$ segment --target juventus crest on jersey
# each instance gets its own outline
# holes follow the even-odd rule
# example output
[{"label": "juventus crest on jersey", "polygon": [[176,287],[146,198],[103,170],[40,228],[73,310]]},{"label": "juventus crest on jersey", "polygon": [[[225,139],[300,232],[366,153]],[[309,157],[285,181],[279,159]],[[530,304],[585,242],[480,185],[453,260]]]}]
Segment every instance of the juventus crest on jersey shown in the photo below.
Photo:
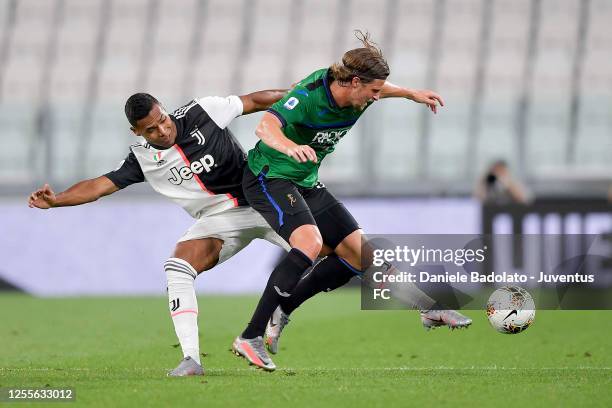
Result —
[{"label": "juventus crest on jersey", "polygon": [[117,187],[122,188],[145,180],[158,192],[176,202],[195,218],[215,214],[246,203],[243,197],[241,182],[246,158],[243,149],[227,127],[233,118],[242,114],[243,106],[239,97],[231,96],[226,98],[216,97],[206,97],[195,100],[173,112],[170,116],[176,126],[177,132],[175,144],[168,149],[146,143],[133,145],[130,153],[117,170],[105,174]]}]

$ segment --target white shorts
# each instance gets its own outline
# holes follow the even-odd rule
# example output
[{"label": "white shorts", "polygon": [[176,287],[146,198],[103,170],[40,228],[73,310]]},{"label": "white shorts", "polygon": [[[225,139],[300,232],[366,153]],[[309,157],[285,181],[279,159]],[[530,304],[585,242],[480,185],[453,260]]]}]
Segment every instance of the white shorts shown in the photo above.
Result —
[{"label": "white shorts", "polygon": [[207,238],[217,238],[223,241],[223,245],[220,251],[218,265],[230,258],[244,248],[253,240],[257,238],[266,240],[288,251],[290,250],[289,244],[271,228],[264,218],[256,211],[250,207],[243,206],[231,209],[215,215],[203,217],[197,220],[195,224],[188,229],[178,242]]}]

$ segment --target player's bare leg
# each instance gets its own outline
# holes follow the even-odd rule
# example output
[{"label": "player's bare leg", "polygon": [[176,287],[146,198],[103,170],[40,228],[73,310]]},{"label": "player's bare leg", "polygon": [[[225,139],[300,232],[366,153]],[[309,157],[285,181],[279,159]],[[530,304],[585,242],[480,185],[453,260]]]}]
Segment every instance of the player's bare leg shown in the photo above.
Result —
[{"label": "player's bare leg", "polygon": [[356,230],[347,236],[333,251],[341,258],[347,262],[355,269],[360,271],[363,269],[362,266],[361,252],[363,232],[362,230]]},{"label": "player's bare leg", "polygon": [[201,239],[184,241],[177,244],[173,256],[165,262],[164,267],[166,273],[170,312],[177,337],[181,346],[184,358],[176,368],[168,373],[169,376],[203,375],[203,371],[200,361],[198,327],[197,317],[198,313],[198,306],[194,286],[194,281],[198,274],[213,267],[217,264],[223,241],[215,238],[205,238]]},{"label": "player's bare leg", "polygon": [[177,243],[173,256],[174,257],[182,259],[190,263],[195,270],[199,273],[211,269],[216,266],[219,260],[219,256],[223,245],[223,241],[216,238],[205,238],[201,239],[184,241]]}]

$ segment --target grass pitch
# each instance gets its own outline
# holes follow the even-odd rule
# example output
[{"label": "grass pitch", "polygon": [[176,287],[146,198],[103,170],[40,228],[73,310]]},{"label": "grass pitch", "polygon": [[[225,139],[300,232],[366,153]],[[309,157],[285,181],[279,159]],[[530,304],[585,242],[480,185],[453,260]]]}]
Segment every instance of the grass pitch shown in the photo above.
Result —
[{"label": "grass pitch", "polygon": [[455,331],[440,329],[429,332],[423,330],[415,311],[360,311],[358,291],[347,290],[317,296],[295,313],[283,336],[279,354],[273,358],[279,368],[274,374],[256,370],[228,351],[232,340],[241,331],[257,301],[256,297],[227,297],[199,296],[202,361],[207,371],[204,377],[166,378],[165,371],[177,365],[182,356],[174,334],[164,298],[95,298],[41,299],[17,295],[0,295],[0,387],[73,387],[76,391],[76,406],[114,407],[119,406],[247,406],[287,407],[314,406],[492,406],[612,406],[612,311],[538,311],[534,325],[519,335],[502,335],[489,328],[484,311],[466,311],[475,322],[469,330]]}]

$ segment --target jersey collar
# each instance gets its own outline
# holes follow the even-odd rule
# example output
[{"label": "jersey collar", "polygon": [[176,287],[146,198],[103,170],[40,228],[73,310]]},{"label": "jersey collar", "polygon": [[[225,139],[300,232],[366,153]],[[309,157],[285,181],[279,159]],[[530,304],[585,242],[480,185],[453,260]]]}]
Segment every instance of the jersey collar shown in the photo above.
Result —
[{"label": "jersey collar", "polygon": [[328,69],[323,77],[323,83],[330,106],[335,109],[339,109],[339,107],[334,99],[332,94],[331,91],[328,78],[330,78],[331,77],[329,69]]}]

